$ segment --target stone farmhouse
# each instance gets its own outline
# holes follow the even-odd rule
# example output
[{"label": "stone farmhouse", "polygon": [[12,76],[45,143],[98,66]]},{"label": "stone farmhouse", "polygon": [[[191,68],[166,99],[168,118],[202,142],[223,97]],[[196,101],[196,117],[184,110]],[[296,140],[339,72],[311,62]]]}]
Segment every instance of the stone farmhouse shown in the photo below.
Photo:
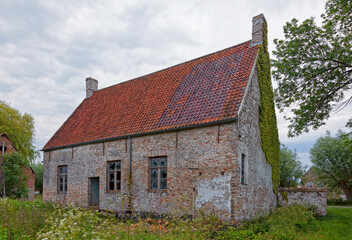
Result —
[{"label": "stone farmhouse", "polygon": [[303,175],[301,179],[303,187],[308,188],[313,188],[324,187],[324,184],[320,183],[318,180],[318,176],[314,173],[313,168],[314,170],[314,166],[311,166],[308,171]]},{"label": "stone farmhouse", "polygon": [[[258,62],[259,53],[266,40],[266,20],[262,14],[253,18],[252,39],[238,45],[143,76],[102,89],[98,89],[98,81],[90,77],[86,79],[86,97],[43,148],[44,154],[44,177],[43,196],[44,200],[110,210],[162,214],[172,213],[193,215],[200,211],[207,213],[216,213],[224,219],[244,220],[265,213],[276,206],[276,197],[273,190],[272,169],[262,148],[260,121],[261,107]],[[272,120],[273,130],[277,132],[275,115]],[[272,97],[270,103],[273,108]]]},{"label": "stone farmhouse", "polygon": [[[29,168],[23,167],[22,170],[23,174],[27,176],[26,184],[28,189],[28,197],[29,201],[34,199],[35,187],[35,174],[32,168],[30,166]],[[0,133],[0,154],[11,154],[12,152],[16,152],[17,150],[13,144],[8,136],[4,133]],[[1,169],[2,165],[0,164],[0,189],[2,189],[4,179],[3,178]],[[1,163],[2,163],[2,158],[0,162]]]}]

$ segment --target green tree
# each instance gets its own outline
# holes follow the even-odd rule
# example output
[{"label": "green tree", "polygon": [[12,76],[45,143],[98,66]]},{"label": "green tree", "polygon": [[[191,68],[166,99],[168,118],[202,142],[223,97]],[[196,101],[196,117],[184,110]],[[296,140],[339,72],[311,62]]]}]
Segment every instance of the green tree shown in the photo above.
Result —
[{"label": "green tree", "polygon": [[300,25],[297,19],[293,19],[283,27],[285,36],[285,40],[281,40],[275,39],[276,50],[272,52],[276,56],[276,60],[272,60],[273,64],[273,77],[278,82],[278,87],[275,91],[275,98],[277,106],[281,112],[288,109],[294,114],[285,118],[290,121],[289,130],[289,136],[296,136],[304,132],[308,132],[310,128],[316,129],[322,125],[330,116],[332,110],[341,109],[352,102],[352,97],[346,100],[345,93],[352,88],[352,0],[328,0],[325,7],[325,14],[321,15],[323,21],[321,26],[317,26],[313,17],[304,21]]},{"label": "green tree", "polygon": [[0,101],[0,133],[6,133],[6,134],[14,145],[18,152],[31,162],[34,160],[38,153],[35,149],[33,144],[34,132],[34,120],[32,116],[26,113],[22,114],[17,110],[11,107],[3,101]]},{"label": "green tree", "polygon": [[315,167],[314,170],[318,175],[320,181],[321,181],[327,185],[329,189],[333,189],[339,186],[346,196],[348,201],[352,201],[352,136],[341,131],[339,131],[336,137],[331,136],[331,132],[327,132],[326,136],[319,138],[312,148],[310,152],[310,156],[311,160]]},{"label": "green tree", "polygon": [[26,183],[27,177],[23,173],[23,168],[29,168],[29,164],[27,160],[21,155],[18,153],[14,152],[11,154],[5,154],[4,156],[3,171],[5,179],[5,192],[7,197],[15,198],[28,197],[28,191]]},{"label": "green tree", "polygon": [[305,169],[305,167],[303,167],[301,162],[300,162],[296,152],[289,149],[284,145],[282,144],[280,148],[280,187],[297,187],[299,179],[303,176]]},{"label": "green tree", "polygon": [[36,163],[35,162],[32,166],[32,168],[35,173],[35,190],[39,191],[42,195],[43,189],[43,164],[40,162]]}]

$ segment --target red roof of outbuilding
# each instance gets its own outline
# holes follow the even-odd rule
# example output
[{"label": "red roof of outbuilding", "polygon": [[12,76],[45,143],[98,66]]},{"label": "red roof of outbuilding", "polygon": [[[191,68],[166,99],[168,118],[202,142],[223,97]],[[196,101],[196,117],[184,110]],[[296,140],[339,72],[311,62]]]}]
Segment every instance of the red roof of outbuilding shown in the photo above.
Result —
[{"label": "red roof of outbuilding", "polygon": [[96,91],[91,97],[84,100],[44,146],[43,150],[47,150],[95,141],[111,139],[126,136],[172,129],[236,118],[258,50],[258,46],[250,46],[250,41],[244,43],[162,70],[128,81]]}]

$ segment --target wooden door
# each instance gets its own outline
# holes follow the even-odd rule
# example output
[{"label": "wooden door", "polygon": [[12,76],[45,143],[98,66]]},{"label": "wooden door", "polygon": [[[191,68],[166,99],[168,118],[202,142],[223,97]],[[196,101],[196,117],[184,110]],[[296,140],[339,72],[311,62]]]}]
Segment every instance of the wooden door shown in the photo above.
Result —
[{"label": "wooden door", "polygon": [[99,207],[99,178],[97,177],[93,178],[89,178],[90,189],[89,204],[91,206]]}]

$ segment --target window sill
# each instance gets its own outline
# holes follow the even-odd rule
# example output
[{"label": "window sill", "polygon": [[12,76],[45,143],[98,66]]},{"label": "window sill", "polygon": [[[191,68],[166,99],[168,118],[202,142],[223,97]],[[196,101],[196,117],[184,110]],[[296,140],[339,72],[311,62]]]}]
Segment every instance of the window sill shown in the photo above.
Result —
[{"label": "window sill", "polygon": [[169,191],[166,189],[148,189],[148,192],[157,193],[166,193]]},{"label": "window sill", "polygon": [[121,193],[121,190],[116,190],[114,191],[108,191],[105,193],[109,194],[112,194]]}]

